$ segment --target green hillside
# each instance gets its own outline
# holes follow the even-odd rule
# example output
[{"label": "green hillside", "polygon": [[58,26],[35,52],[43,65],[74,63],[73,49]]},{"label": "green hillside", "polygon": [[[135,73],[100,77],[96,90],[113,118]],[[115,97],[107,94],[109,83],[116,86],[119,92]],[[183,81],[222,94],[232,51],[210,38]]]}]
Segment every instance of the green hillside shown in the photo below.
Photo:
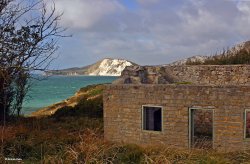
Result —
[{"label": "green hillside", "polygon": [[186,65],[229,65],[246,64],[250,64],[250,52],[248,50],[244,50],[244,49],[234,54],[229,53],[231,52],[225,51],[220,55],[215,55],[211,56],[204,60],[204,62],[198,61],[187,61]]}]

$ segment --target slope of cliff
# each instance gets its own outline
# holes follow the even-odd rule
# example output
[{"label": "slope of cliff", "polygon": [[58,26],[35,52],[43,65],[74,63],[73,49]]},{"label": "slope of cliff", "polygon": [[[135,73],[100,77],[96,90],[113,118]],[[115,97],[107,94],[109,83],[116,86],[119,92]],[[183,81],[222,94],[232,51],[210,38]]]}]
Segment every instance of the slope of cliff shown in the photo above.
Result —
[{"label": "slope of cliff", "polygon": [[134,63],[123,59],[114,59],[106,58],[94,64],[87,66],[78,68],[78,67],[61,70],[57,70],[47,71],[46,74],[49,75],[82,75],[101,76],[120,76],[122,71],[128,66],[131,66],[138,65]]},{"label": "slope of cliff", "polygon": [[[71,108],[72,106],[72,108],[76,107],[80,103],[84,101],[84,103],[90,103],[87,101],[91,100],[93,101],[101,99],[102,101],[102,93],[105,87],[104,85],[100,84],[98,85],[92,85],[85,87],[82,88],[71,97],[70,97],[67,99],[62,101],[43,108],[36,111],[30,114],[31,117],[38,117],[49,116],[53,115],[59,110],[66,107]],[[92,110],[94,109],[89,109]],[[97,105],[99,105],[98,103]]]}]

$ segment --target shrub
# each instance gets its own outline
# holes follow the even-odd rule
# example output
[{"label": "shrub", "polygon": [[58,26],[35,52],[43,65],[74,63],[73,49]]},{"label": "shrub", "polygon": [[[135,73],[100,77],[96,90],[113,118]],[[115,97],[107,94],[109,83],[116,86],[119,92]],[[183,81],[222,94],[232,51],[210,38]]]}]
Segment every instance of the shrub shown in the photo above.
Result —
[{"label": "shrub", "polygon": [[60,118],[70,116],[79,117],[86,116],[84,117],[102,118],[103,114],[103,103],[102,96],[98,96],[98,97],[92,99],[82,98],[78,104],[74,107],[66,106],[59,109],[52,115],[53,118],[60,119]]},{"label": "shrub", "polygon": [[74,108],[70,106],[65,106],[61,108],[56,111],[53,115],[53,117],[58,119],[62,117],[70,116],[74,115],[75,110],[73,110]]},{"label": "shrub", "polygon": [[133,164],[140,163],[142,161],[143,157],[144,154],[143,149],[136,145],[127,145],[120,147],[117,152],[117,159],[116,159],[118,163],[128,163]]},{"label": "shrub", "polygon": [[241,50],[235,54],[233,54],[228,50],[226,51],[225,51],[220,55],[216,55],[218,54],[208,57],[204,62],[196,61],[187,61],[186,65],[228,65],[245,64],[250,64],[250,52],[246,50]]}]

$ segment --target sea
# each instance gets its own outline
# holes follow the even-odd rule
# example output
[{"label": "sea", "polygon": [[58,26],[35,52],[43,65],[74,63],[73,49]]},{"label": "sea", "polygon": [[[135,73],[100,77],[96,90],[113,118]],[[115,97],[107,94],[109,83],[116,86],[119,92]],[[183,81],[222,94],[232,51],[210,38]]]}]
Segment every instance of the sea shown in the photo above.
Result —
[{"label": "sea", "polygon": [[35,78],[31,79],[30,83],[31,85],[28,93],[26,97],[23,105],[22,114],[24,115],[28,115],[33,112],[44,107],[48,106],[66,99],[72,96],[81,88],[89,85],[96,84],[112,83],[113,81],[117,79],[117,77],[103,76],[51,76],[49,77],[35,76]]}]

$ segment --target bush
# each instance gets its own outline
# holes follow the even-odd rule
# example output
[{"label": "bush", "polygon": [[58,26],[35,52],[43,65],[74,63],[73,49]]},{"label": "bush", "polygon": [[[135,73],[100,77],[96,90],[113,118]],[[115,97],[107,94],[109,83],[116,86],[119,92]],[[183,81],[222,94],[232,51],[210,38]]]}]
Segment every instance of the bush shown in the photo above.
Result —
[{"label": "bush", "polygon": [[66,106],[59,109],[51,116],[54,118],[59,119],[63,117],[71,116],[78,117],[83,117],[81,116],[96,118],[102,118],[103,114],[103,103],[102,96],[98,96],[98,97],[92,99],[82,98],[78,104],[74,107]]},{"label": "bush", "polygon": [[103,127],[103,123],[102,119],[91,118],[81,117],[78,118],[74,117],[62,117],[59,122],[54,119],[50,118],[39,118],[35,119],[31,118],[23,118],[13,123],[6,125],[4,140],[0,147],[3,148],[3,152],[0,155],[0,163],[3,161],[4,157],[9,158],[22,158],[25,163],[42,163],[43,160],[48,162],[49,161],[57,161],[53,163],[58,163],[59,159],[64,161],[66,151],[69,146],[73,145],[77,145],[81,140],[80,136],[84,133],[90,129],[96,129],[94,133],[98,136],[99,142],[102,141]]},{"label": "bush", "polygon": [[67,116],[71,116],[74,115],[75,110],[73,110],[74,108],[70,106],[65,106],[61,108],[56,111],[53,116],[55,118],[59,118]]},{"label": "bush", "polygon": [[[136,145],[126,145],[124,146],[119,148],[117,152],[117,162],[120,163],[128,163],[133,164],[140,163],[142,161],[144,153],[143,154],[143,149]],[[114,163],[116,163],[115,161]]]},{"label": "bush", "polygon": [[98,118],[103,116],[103,100],[101,95],[100,97],[98,97],[94,99],[84,99],[82,100],[75,106],[77,113],[78,114],[82,116],[94,117],[98,117]]},{"label": "bush", "polygon": [[221,55],[217,55],[211,56],[203,62],[197,61],[187,61],[186,65],[228,65],[245,64],[250,64],[250,52],[246,50],[241,50],[235,54],[233,54],[228,50],[229,51],[224,51]]}]

